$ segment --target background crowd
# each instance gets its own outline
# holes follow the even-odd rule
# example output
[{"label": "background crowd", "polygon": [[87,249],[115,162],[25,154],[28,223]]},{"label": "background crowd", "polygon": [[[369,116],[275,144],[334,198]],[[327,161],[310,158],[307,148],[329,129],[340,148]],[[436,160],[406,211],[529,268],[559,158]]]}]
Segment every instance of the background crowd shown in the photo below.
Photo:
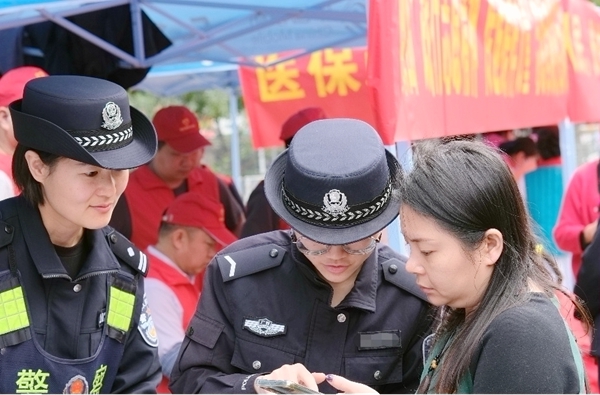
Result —
[{"label": "background crowd", "polygon": [[[51,135],[35,138],[28,128],[41,128],[38,118],[54,124],[47,128],[63,137],[81,128],[75,107],[66,99],[53,104],[65,112],[64,120],[32,108],[13,108],[15,103],[51,100],[52,94],[108,102],[101,92],[123,97],[125,91],[93,81],[73,81],[88,87],[88,92],[59,86],[71,80],[57,81],[36,67],[20,67],[0,76],[0,194],[2,219],[39,208],[49,239],[48,248],[55,250],[69,287],[84,277],[88,256],[96,250],[89,222],[74,222],[74,245],[61,245],[47,221],[72,222],[68,199],[47,212],[45,199],[63,196],[50,181],[68,171],[53,165],[62,156],[101,169],[115,186],[113,207],[107,210],[106,223],[92,225],[130,246],[109,256],[124,265],[135,265],[146,278],[143,283],[134,269],[134,311],[152,322],[146,325],[134,317],[140,335],[126,335],[125,360],[137,349],[151,356],[144,378],[113,371],[111,391],[142,392],[154,387],[160,392],[262,392],[254,383],[258,376],[291,379],[323,391],[430,392],[555,392],[598,391],[598,341],[577,305],[574,293],[585,250],[595,241],[600,205],[600,160],[594,160],[579,167],[565,186],[563,181],[558,126],[552,125],[414,143],[413,167],[405,178],[398,162],[386,151],[372,128],[359,121],[331,119],[318,107],[299,109],[281,127],[280,139],[285,148],[245,203],[231,181],[202,161],[211,144],[203,134],[197,115],[184,105],[172,105],[157,109],[150,119],[156,138],[154,153],[144,160],[128,141],[106,151],[46,149],[56,158],[43,156]],[[466,296],[451,288],[439,302],[432,296],[439,268],[432,258],[417,256],[423,249],[421,242],[441,228],[438,240],[457,239],[469,254],[454,259],[477,262],[476,287],[489,291]],[[508,385],[489,364],[501,357],[475,345],[482,339],[501,349],[513,345],[503,361],[512,367],[500,375],[513,377],[531,357],[554,363],[544,368],[561,373],[542,383]],[[386,227],[399,213],[403,236],[411,248],[408,259],[380,243]],[[383,207],[386,214],[350,220],[341,228],[320,220],[320,215],[336,217],[358,207]],[[33,186],[14,177],[37,163],[41,170],[30,174],[40,185],[42,200],[29,199],[28,210],[12,208]],[[47,324],[66,325],[43,311],[44,322],[33,320],[36,341],[43,343],[57,334],[38,329]],[[45,349],[67,359],[88,359],[89,352]],[[535,344],[553,338],[557,347],[548,354],[536,354]],[[476,219],[496,207],[515,223],[503,223],[500,218]],[[457,265],[449,275],[459,286],[470,270]],[[367,332],[372,327],[403,328],[382,338]],[[119,375],[140,379],[140,387],[126,387]],[[132,108],[129,122],[135,126],[143,115]],[[8,272],[18,277],[7,246]],[[527,331],[532,324],[552,329],[547,333]],[[124,115],[129,105],[125,94],[118,106]],[[506,319],[501,310],[523,304]],[[7,339],[0,333],[1,346],[22,343]],[[507,321],[523,323],[509,330],[503,326]],[[432,283],[417,287],[412,276]],[[31,265],[39,264],[30,245]],[[435,316],[429,314],[431,305],[441,307]],[[433,332],[431,349],[423,338]],[[533,300],[526,299],[530,293],[545,295]],[[345,265],[356,268],[345,278]],[[126,172],[128,182],[114,181]],[[341,265],[329,262],[339,253]],[[498,271],[512,274],[499,281]],[[500,297],[510,291],[514,299]],[[393,312],[401,306],[402,318]],[[356,343],[365,354],[356,354]]]}]

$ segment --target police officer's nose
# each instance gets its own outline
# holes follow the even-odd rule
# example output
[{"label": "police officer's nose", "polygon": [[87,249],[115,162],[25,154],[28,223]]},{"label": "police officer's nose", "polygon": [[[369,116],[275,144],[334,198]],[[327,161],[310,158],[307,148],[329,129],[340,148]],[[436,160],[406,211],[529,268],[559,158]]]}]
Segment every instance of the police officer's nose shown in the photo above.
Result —
[{"label": "police officer's nose", "polygon": [[117,190],[117,184],[116,175],[110,170],[102,171],[99,177],[100,184],[99,189],[100,195],[111,196],[115,194]]},{"label": "police officer's nose", "polygon": [[343,246],[339,245],[331,245],[329,249],[326,254],[329,258],[334,259],[340,259],[344,257],[349,254],[343,249]]}]

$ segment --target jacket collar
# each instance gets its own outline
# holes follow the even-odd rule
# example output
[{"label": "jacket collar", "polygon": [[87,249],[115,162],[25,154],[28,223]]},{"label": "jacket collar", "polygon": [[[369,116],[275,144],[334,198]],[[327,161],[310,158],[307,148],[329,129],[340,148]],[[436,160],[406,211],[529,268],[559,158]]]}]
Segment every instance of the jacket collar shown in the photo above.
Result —
[{"label": "jacket collar", "polygon": [[[58,256],[42,221],[38,208],[34,207],[21,196],[18,200],[17,208],[21,230],[31,256],[39,274],[45,278],[57,277],[70,278]],[[102,229],[94,230],[85,229],[85,236],[90,244],[89,254],[80,271],[76,280],[93,275],[108,272],[114,272],[120,270],[120,265],[110,248]]]},{"label": "jacket collar", "polygon": [[339,306],[344,307],[347,305],[353,307],[359,308],[373,313],[376,309],[376,302],[377,288],[379,280],[378,249],[377,247],[369,256],[364,263],[358,275],[353,288]]},{"label": "jacket collar", "polygon": [[[376,310],[376,302],[377,288],[379,280],[379,269],[378,258],[379,247],[377,247],[369,256],[364,263],[357,277],[353,288],[340,304],[335,308],[345,308],[349,307],[358,308],[366,311],[373,312]],[[332,292],[331,288],[321,277],[310,261],[297,249],[295,245],[291,245],[291,254],[292,258],[303,273],[311,282],[322,286],[326,286]]]}]

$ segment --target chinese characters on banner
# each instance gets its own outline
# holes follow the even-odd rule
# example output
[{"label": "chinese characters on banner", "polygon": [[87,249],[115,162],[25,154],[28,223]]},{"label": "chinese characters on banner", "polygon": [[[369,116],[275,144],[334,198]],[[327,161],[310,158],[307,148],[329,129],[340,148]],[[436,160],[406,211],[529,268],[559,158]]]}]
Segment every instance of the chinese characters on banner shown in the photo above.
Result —
[{"label": "chinese characters on banner", "polygon": [[565,29],[566,48],[569,59],[569,89],[568,114],[571,121],[576,122],[585,122],[600,121],[600,14],[597,8],[591,2],[583,0],[565,0],[564,4],[566,12],[563,21]]},{"label": "chinese characters on banner", "polygon": [[507,0],[370,0],[368,45],[370,53],[368,81],[373,90],[373,104],[376,109],[376,125],[383,134],[393,134],[396,141],[527,127],[558,123],[569,115],[574,120],[600,120],[598,101],[600,68],[600,21],[591,4],[583,0],[540,0],[535,2]]},{"label": "chinese characters on banner", "polygon": [[[276,146],[282,146],[283,142],[279,138],[281,127],[289,116],[306,107],[321,107],[329,118],[338,117],[348,117],[360,119],[374,126],[375,118],[370,104],[369,91],[365,85],[366,75],[366,48],[341,48],[320,50],[296,59],[285,61],[267,68],[240,67],[240,79],[246,108],[252,133],[253,144],[255,148]],[[258,63],[265,64],[282,59],[286,54],[271,54],[254,58]],[[393,135],[387,137],[381,136],[385,143],[389,144],[393,142]]]}]

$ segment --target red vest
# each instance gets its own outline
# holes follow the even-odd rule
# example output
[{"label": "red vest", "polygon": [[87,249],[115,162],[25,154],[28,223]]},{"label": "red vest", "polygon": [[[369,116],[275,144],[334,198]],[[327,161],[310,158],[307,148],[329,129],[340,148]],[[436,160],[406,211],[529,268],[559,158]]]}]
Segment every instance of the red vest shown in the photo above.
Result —
[{"label": "red vest", "polygon": [[[193,285],[190,281],[189,278],[173,267],[150,253],[146,253],[149,259],[149,267],[148,278],[152,278],[160,280],[174,292],[182,307],[183,311],[182,323],[183,329],[187,327],[196,309],[202,286],[203,276],[203,272],[197,275]],[[161,381],[157,388],[157,393],[170,393],[168,387],[169,379],[164,375]]]},{"label": "red vest", "polygon": [[[158,237],[158,231],[163,213],[167,207],[175,198],[174,192],[150,169],[148,165],[144,165],[131,173],[127,187],[124,194],[126,198],[131,220],[131,241],[139,248],[143,250],[149,246],[156,244]],[[214,173],[204,167],[196,167],[187,178],[189,192],[199,192],[206,196],[210,196],[219,202],[219,190],[218,181]]]}]

